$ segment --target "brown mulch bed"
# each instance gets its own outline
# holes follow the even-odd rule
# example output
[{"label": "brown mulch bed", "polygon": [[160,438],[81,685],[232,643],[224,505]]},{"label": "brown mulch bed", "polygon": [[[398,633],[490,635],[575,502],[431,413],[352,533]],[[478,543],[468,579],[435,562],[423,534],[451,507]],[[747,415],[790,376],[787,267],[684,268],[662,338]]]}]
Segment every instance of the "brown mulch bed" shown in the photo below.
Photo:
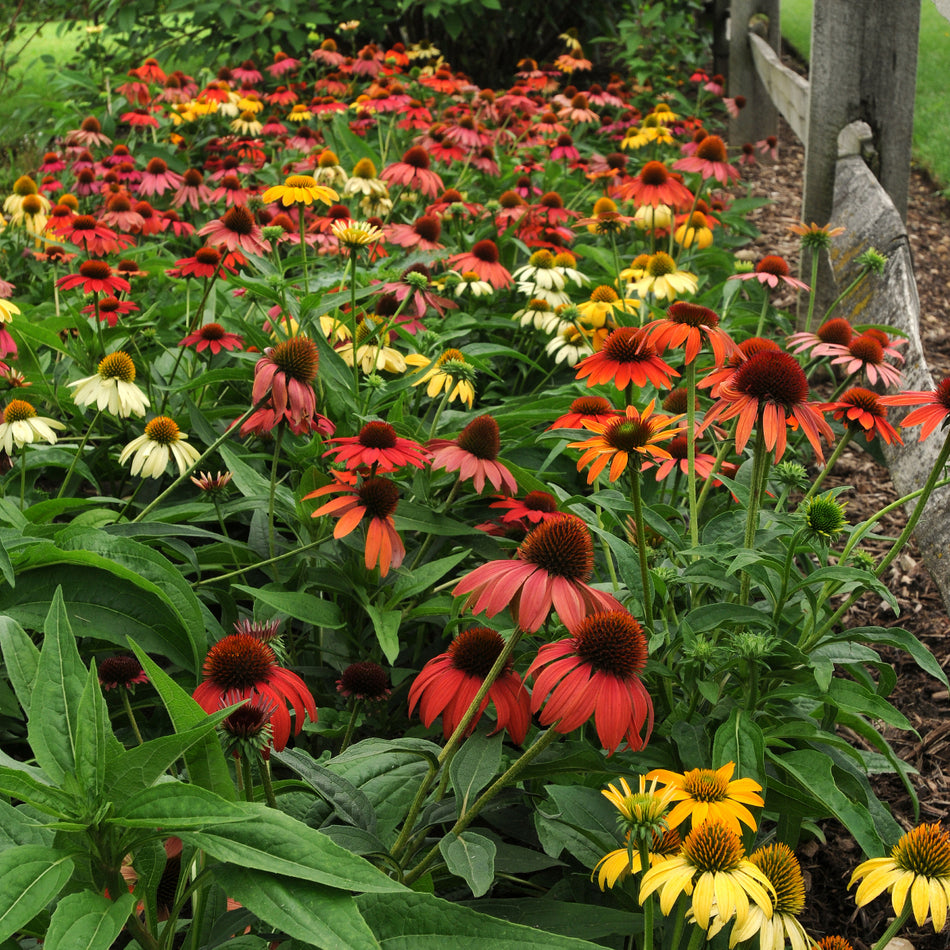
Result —
[{"label": "brown mulch bed", "polygon": [[[919,771],[912,779],[920,804],[920,821],[950,825],[950,696],[941,684],[919,669],[906,655],[893,650],[883,657],[894,664],[899,677],[890,701],[910,720],[917,734],[888,728],[885,734],[898,755]],[[803,921],[812,937],[841,934],[859,950],[870,946],[881,936],[893,915],[889,898],[880,897],[859,911],[846,887],[853,870],[864,857],[846,829],[832,821],[821,825],[826,841],[810,840],[798,848],[808,890],[807,908]],[[944,321],[950,305],[950,206],[924,171],[912,170],[908,226],[921,306],[921,335],[931,373],[937,381],[950,374],[950,338]],[[945,671],[950,673],[950,620],[940,594],[912,545],[897,560],[885,580],[899,601],[901,612],[897,618],[886,604],[866,595],[847,618],[848,625],[903,626],[929,647]],[[752,247],[758,254],[777,253],[787,258],[796,273],[799,262],[798,238],[787,227],[800,221],[804,155],[804,147],[782,122],[778,162],[743,169],[743,181],[752,184],[754,194],[771,198],[771,204],[754,212],[754,222],[762,233]],[[847,513],[851,522],[863,520],[897,497],[888,472],[858,447],[844,454],[828,484],[853,486],[842,499],[848,501]],[[896,820],[907,830],[916,824],[909,795],[896,777],[884,776],[871,780],[880,798],[889,805]],[[950,945],[950,932],[935,934],[930,924],[918,929],[913,923],[900,934],[917,950],[946,950]],[[883,525],[883,532],[895,537],[903,525],[904,513],[898,513]]]}]

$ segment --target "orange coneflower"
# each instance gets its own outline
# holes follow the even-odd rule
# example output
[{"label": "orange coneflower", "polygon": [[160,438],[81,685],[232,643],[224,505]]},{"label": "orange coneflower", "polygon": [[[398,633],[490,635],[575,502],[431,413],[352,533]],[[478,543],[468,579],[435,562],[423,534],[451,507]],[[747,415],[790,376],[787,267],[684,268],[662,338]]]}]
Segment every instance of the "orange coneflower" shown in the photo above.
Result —
[{"label": "orange coneflower", "polygon": [[588,387],[600,384],[611,383],[619,389],[624,389],[631,384],[641,387],[651,383],[658,388],[671,388],[671,377],[679,377],[679,373],[658,357],[657,351],[642,329],[630,327],[618,327],[609,334],[598,352],[584,358],[577,366],[577,379],[587,378]]},{"label": "orange coneflower", "polygon": [[880,395],[870,390],[860,387],[853,387],[842,394],[837,401],[822,405],[823,410],[833,410],[833,418],[844,423],[852,431],[865,433],[868,443],[878,434],[887,444],[903,444],[900,435],[886,419],[887,408]]},{"label": "orange coneflower", "polygon": [[684,363],[692,363],[699,353],[704,337],[711,345],[716,364],[721,365],[737,346],[726,331],[720,327],[718,315],[709,308],[685,302],[676,302],[668,308],[666,317],[652,322],[643,328],[647,337],[661,355],[669,347],[678,347],[685,344]]},{"label": "orange coneflower", "polygon": [[917,425],[922,425],[919,440],[923,441],[939,426],[945,429],[950,419],[950,377],[945,377],[932,391],[909,391],[880,397],[881,404],[887,406],[920,406],[904,417],[900,424],[902,428]]},{"label": "orange coneflower", "polygon": [[485,239],[477,242],[469,252],[463,252],[450,256],[447,263],[452,267],[462,272],[469,271],[476,273],[478,277],[489,282],[497,291],[510,286],[512,282],[512,275],[499,261],[499,254],[497,246],[492,240]]},{"label": "orange coneflower", "polygon": [[597,396],[581,396],[572,401],[569,412],[559,417],[548,429],[566,428],[571,429],[583,429],[588,421],[598,423],[604,423],[617,416],[617,410],[606,398]]},{"label": "orange coneflower", "polygon": [[687,211],[693,202],[693,195],[679,179],[672,176],[664,164],[658,161],[649,161],[634,178],[618,187],[617,193],[622,200],[631,200],[637,205],[666,205],[680,211]]}]

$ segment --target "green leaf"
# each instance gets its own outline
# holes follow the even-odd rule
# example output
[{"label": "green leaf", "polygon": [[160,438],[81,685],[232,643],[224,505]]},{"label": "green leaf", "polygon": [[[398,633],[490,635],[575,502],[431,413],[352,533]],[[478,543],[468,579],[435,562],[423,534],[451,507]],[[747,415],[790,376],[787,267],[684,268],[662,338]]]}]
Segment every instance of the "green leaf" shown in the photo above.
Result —
[{"label": "green leaf", "polygon": [[904,730],[914,732],[913,727],[906,717],[880,696],[855,682],[835,677],[829,685],[828,694],[831,701],[843,709],[861,715],[881,720],[888,724]]},{"label": "green leaf", "polygon": [[948,679],[942,668],[928,648],[908,631],[902,628],[860,627],[847,630],[840,636],[864,642],[891,646],[904,650],[912,657],[919,667],[946,686]]},{"label": "green leaf", "polygon": [[11,587],[15,585],[16,580],[13,566],[1,537],[0,540],[0,574],[2,574],[3,578]]},{"label": "green leaf", "polygon": [[257,868],[223,865],[214,867],[213,873],[226,893],[267,924],[309,945],[334,950],[345,947],[349,950],[379,950],[380,945],[361,915],[353,898],[338,890],[310,882],[275,876]]},{"label": "green leaf", "polygon": [[576,903],[565,900],[533,899],[521,896],[510,899],[488,899],[466,903],[471,909],[515,923],[523,924],[538,929],[544,928],[562,935],[593,940],[617,934],[628,935],[642,933],[642,916],[608,906]]},{"label": "green leaf", "polygon": [[73,869],[73,861],[68,853],[40,846],[27,845],[7,850],[0,855],[0,941],[6,940],[45,908],[57,895],[71,876]]},{"label": "green leaf", "polygon": [[489,738],[478,731],[467,739],[452,759],[450,766],[450,777],[456,796],[457,815],[461,817],[479,794],[497,774],[500,766],[502,753],[502,733]]},{"label": "green leaf", "polygon": [[747,711],[735,707],[727,721],[716,730],[713,747],[713,766],[718,769],[732,761],[736,764],[735,778],[750,778],[759,783],[762,788],[766,788],[765,755],[765,742],[761,728],[754,722]]},{"label": "green leaf", "polygon": [[363,606],[372,621],[378,642],[389,664],[394,665],[398,656],[400,648],[399,641],[399,631],[402,619],[402,610],[381,609],[366,601]]},{"label": "green leaf", "polygon": [[134,794],[153,785],[173,763],[193,746],[210,736],[219,744],[214,732],[217,724],[230,713],[223,709],[195,727],[180,733],[156,738],[123,752],[113,760],[107,763],[105,775],[105,790],[110,800],[118,804],[123,802]]},{"label": "green leaf", "polygon": [[724,626],[772,626],[771,618],[761,611],[751,607],[745,607],[735,604],[722,603],[705,605],[691,611],[684,619],[694,632],[703,632]]},{"label": "green leaf", "polygon": [[[42,771],[17,763],[17,768],[4,764],[0,766],[0,793],[27,803],[41,812],[63,819],[73,815],[75,803],[73,797],[49,784],[44,775],[42,779],[36,775],[42,776]],[[9,763],[15,761],[4,756]]]},{"label": "green leaf", "polygon": [[30,708],[28,726],[28,738],[38,765],[57,783],[76,769],[76,733],[80,702],[83,694],[87,672],[79,654],[67,617],[61,588],[56,587],[44,626],[44,641],[40,656]]},{"label": "green leaf", "polygon": [[295,771],[305,782],[333,808],[335,814],[344,822],[372,833],[376,830],[376,817],[369,799],[362,791],[344,778],[327,768],[299,749],[285,749],[272,754],[273,759]]},{"label": "green leaf", "polygon": [[23,807],[15,807],[0,798],[0,851],[4,851],[10,848],[22,845],[34,845],[51,846],[53,842],[54,832],[46,828],[31,816],[25,813]]},{"label": "green leaf", "polygon": [[123,928],[135,904],[135,897],[128,892],[114,901],[95,893],[85,891],[68,895],[56,904],[44,942],[44,950],[109,950]]},{"label": "green leaf", "polygon": [[293,618],[317,627],[340,628],[345,624],[339,607],[331,601],[325,600],[308,593],[261,589],[238,584],[231,587],[247,594],[257,601]]},{"label": "green leaf", "polygon": [[76,736],[76,774],[81,788],[92,798],[98,799],[104,786],[107,754],[113,759],[119,756],[124,750],[113,734],[107,709],[94,663],[88,674],[85,688],[81,697],[77,713]]},{"label": "green leaf", "polygon": [[565,937],[487,916],[427,894],[412,892],[399,894],[357,896],[356,903],[384,950],[444,950],[448,946],[455,950],[598,950],[597,945],[570,937]]},{"label": "green leaf", "polygon": [[[270,482],[244,461],[242,457],[225,443],[220,446],[218,451],[224,463],[232,475],[233,483],[246,498],[268,499],[270,491]],[[284,485],[276,485],[275,498],[277,503],[292,511],[295,504],[293,493]]]},{"label": "green leaf", "polygon": [[409,599],[433,586],[467,556],[468,551],[462,551],[424,564],[410,572],[399,571],[389,604],[391,606]]},{"label": "green leaf", "polygon": [[464,831],[460,835],[448,834],[439,841],[439,848],[449,872],[464,879],[468,885],[474,897],[478,898],[488,891],[494,879],[494,861],[496,850],[495,842],[474,832]]},{"label": "green leaf", "polygon": [[17,622],[9,617],[3,615],[0,619],[0,642],[6,671],[21,706],[25,712],[29,711],[33,689],[36,678],[40,652],[31,639]]},{"label": "green leaf", "polygon": [[144,790],[128,799],[108,822],[121,828],[161,828],[169,835],[192,829],[213,828],[235,822],[249,821],[249,815],[241,809],[239,803],[228,801],[198,786],[177,782],[167,782]]},{"label": "green leaf", "polygon": [[403,886],[388,878],[365,860],[344,850],[320,832],[285,814],[262,805],[239,803],[240,808],[249,820],[200,831],[182,831],[179,836],[219,860],[347,890],[383,893],[402,890]]},{"label": "green leaf", "polygon": [[540,806],[535,814],[535,824],[544,852],[553,857],[558,857],[565,849],[587,867],[593,868],[604,855],[617,847],[616,812],[599,790],[580,786],[565,786],[549,785],[544,788],[551,801]]},{"label": "green leaf", "polygon": [[[184,754],[190,782],[214,793],[227,800],[235,800],[236,794],[228,765],[218,737],[210,732],[207,736],[189,747]],[[130,638],[129,645],[139,660],[166,708],[176,733],[183,733],[208,721],[208,714],[158,666]]]},{"label": "green leaf", "polygon": [[817,750],[804,749],[784,753],[780,755],[769,752],[769,757],[776,766],[791,777],[800,788],[816,798],[832,815],[848,829],[868,857],[883,856],[886,852],[886,848],[876,829],[872,818],[867,808],[843,793],[836,783],[832,769],[832,761],[827,754]]}]

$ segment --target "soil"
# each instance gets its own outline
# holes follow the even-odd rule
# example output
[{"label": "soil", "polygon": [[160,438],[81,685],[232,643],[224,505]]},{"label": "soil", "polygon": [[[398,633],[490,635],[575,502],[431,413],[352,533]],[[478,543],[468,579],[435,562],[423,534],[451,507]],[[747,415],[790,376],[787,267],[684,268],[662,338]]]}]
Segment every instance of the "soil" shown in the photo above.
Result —
[{"label": "soil", "polygon": [[[883,653],[899,674],[890,701],[908,718],[916,732],[884,731],[895,752],[919,772],[911,779],[920,803],[919,820],[915,818],[911,798],[895,775],[871,779],[880,798],[889,805],[896,820],[907,830],[922,822],[939,822],[948,829],[950,810],[950,697],[943,685],[919,669],[904,653]],[[815,939],[832,934],[843,936],[858,950],[871,947],[894,917],[889,897],[882,896],[859,910],[846,888],[855,867],[865,858],[845,828],[833,821],[822,824],[825,841],[809,840],[796,850],[806,878],[807,902],[802,922]],[[923,169],[912,169],[907,225],[921,304],[921,336],[931,372],[936,381],[950,374],[950,339],[943,321],[950,303],[950,205]],[[900,603],[899,618],[880,599],[866,595],[846,618],[846,625],[900,626],[910,631],[932,651],[946,673],[950,674],[950,619],[940,594],[912,545],[893,564],[886,581]],[[798,239],[787,227],[800,221],[805,148],[783,122],[779,138],[779,159],[773,163],[743,168],[743,182],[751,183],[755,194],[771,198],[771,203],[754,214],[755,223],[762,233],[752,247],[758,254],[782,254],[797,272],[799,261]],[[854,448],[843,455],[828,486],[849,484],[847,515],[852,523],[866,518],[897,497],[888,472],[853,442]],[[917,950],[946,950],[950,945],[950,927],[936,935],[930,922],[919,928],[912,923],[900,934]],[[901,511],[884,523],[884,532],[895,537],[905,521]],[[793,310],[794,299],[784,303]]]}]

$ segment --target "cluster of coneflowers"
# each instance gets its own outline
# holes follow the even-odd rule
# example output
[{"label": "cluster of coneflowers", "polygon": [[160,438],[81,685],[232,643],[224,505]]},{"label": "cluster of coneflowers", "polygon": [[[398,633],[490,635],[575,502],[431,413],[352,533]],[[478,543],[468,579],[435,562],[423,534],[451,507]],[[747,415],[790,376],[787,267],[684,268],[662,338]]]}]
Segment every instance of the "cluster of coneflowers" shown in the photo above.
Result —
[{"label": "cluster of coneflowers", "polygon": [[[748,312],[744,324],[728,313],[702,254],[729,232],[730,188],[739,176],[722,139],[663,99],[646,103],[629,82],[584,83],[584,58],[566,54],[552,70],[526,62],[512,88],[495,92],[399,46],[346,57],[328,40],[303,61],[282,54],[269,69],[228,68],[203,86],[147,60],[116,90],[128,103],[117,124],[127,141],[114,143],[93,115],[68,132],[5,200],[3,246],[46,268],[32,307],[23,300],[31,286],[0,281],[0,376],[17,394],[3,408],[0,449],[21,459],[20,504],[26,507],[26,448],[55,442],[67,424],[38,412],[28,388],[49,363],[72,396],[75,418],[94,409],[57,492],[81,491],[93,448],[127,438],[127,420],[152,417],[114,456],[134,477],[163,478],[171,464],[179,477],[136,517],[150,513],[229,438],[254,438],[273,449],[268,520],[273,561],[276,480],[285,440],[311,440],[324,485],[305,493],[324,552],[349,557],[379,587],[422,560],[428,540],[417,538],[412,562],[396,520],[401,497],[432,489],[424,499],[444,512],[460,501],[490,514],[478,529],[518,546],[471,568],[451,583],[459,613],[504,618],[512,633],[471,625],[422,666],[409,688],[408,707],[429,728],[440,715],[447,748],[457,746],[486,713],[520,747],[535,717],[543,730],[516,765],[590,722],[606,752],[643,749],[652,734],[654,709],[645,674],[648,639],[656,629],[643,477],[683,490],[690,544],[696,547],[709,492],[728,492],[751,448],[744,547],[753,548],[772,466],[804,438],[821,464],[837,421],[844,431],[805,502],[815,532],[832,533],[841,508],[815,491],[854,435],[900,442],[887,408],[917,406],[902,422],[928,436],[950,418],[950,380],[930,392],[880,393],[900,385],[901,343],[876,327],[856,328],[831,313],[812,331],[814,292],[775,254],[733,274]],[[775,846],[745,855],[739,835],[755,826],[744,806],[763,804],[750,782],[722,770],[657,775],[664,788],[608,794],[629,824],[625,843],[594,870],[603,887],[640,873],[639,898],[709,937],[728,927],[732,944],[759,936],[763,946],[811,947],[799,925],[800,874],[791,854]],[[588,486],[625,486],[634,512],[625,527],[638,552],[639,583],[619,577],[609,550],[598,561],[590,525],[563,504],[564,486],[520,490],[515,466],[500,459],[505,434],[475,382],[497,374],[480,331],[500,318],[509,347],[537,371],[548,418],[532,435],[537,446],[558,438]],[[275,626],[246,624],[210,648],[194,698],[209,712],[235,707],[223,726],[248,796],[255,760],[270,800],[268,755],[317,718],[316,700],[302,679],[284,666]],[[919,831],[883,862],[857,871],[859,904],[890,888],[896,914],[944,925],[950,870],[944,833]],[[176,422],[211,399],[226,370],[241,399],[221,434],[199,451]],[[353,735],[357,704],[389,695],[386,671],[364,659],[343,671],[338,690],[355,704],[343,747]],[[782,343],[775,341],[778,295],[810,290],[807,325]],[[834,228],[800,227],[803,248],[814,256],[834,238]],[[829,399],[814,398],[809,381],[822,364],[838,383]],[[348,384],[356,412],[332,414],[330,386]],[[408,391],[434,401],[406,423],[401,398]],[[227,491],[230,473],[192,479],[211,496]],[[911,520],[914,524],[950,450],[948,440]],[[174,317],[151,320],[174,287]],[[116,669],[114,686],[135,684],[140,671]],[[881,270],[884,259],[869,251],[860,275]],[[25,332],[37,317],[54,319],[55,331]],[[337,358],[347,373],[325,376],[320,365]],[[738,600],[749,602],[752,578],[744,573]],[[407,871],[410,883],[426,871],[431,856]],[[441,499],[442,472],[458,476]],[[696,76],[693,84],[712,93],[709,77]],[[526,637],[546,640],[525,656]]]}]

